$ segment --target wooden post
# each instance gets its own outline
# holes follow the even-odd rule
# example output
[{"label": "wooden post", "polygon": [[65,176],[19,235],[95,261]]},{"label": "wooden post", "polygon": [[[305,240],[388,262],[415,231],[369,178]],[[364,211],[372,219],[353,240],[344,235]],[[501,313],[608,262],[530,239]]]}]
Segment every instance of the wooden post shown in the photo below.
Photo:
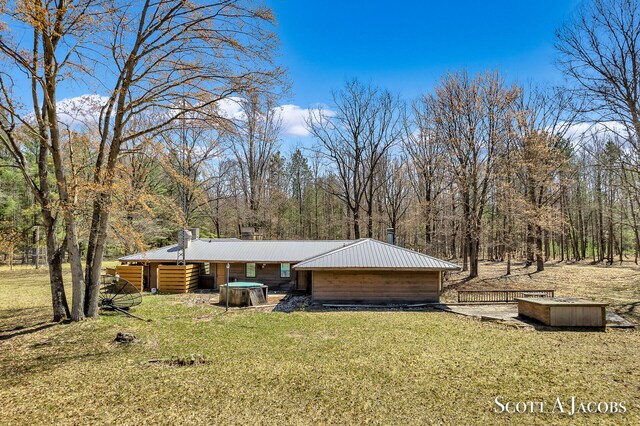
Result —
[{"label": "wooden post", "polygon": [[226,265],[226,284],[225,289],[226,295],[225,300],[226,298],[226,306],[225,310],[226,312],[228,311],[229,303],[229,275],[230,265],[228,262]]}]

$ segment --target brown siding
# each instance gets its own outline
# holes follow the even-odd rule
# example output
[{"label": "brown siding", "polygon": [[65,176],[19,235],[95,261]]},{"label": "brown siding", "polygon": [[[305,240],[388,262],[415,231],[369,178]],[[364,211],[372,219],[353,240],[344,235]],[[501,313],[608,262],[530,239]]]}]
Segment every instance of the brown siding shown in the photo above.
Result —
[{"label": "brown siding", "polygon": [[605,307],[587,306],[550,306],[550,325],[555,326],[582,327],[606,327],[606,311]]},{"label": "brown siding", "polygon": [[215,272],[215,282],[216,288],[218,288],[222,285],[226,283],[226,264],[222,263],[217,263],[214,270]]},{"label": "brown siding", "polygon": [[312,292],[314,301],[327,302],[331,301],[338,302],[398,303],[438,302],[439,298],[439,272],[401,271],[321,271],[315,270],[313,274]]},{"label": "brown siding", "polygon": [[185,293],[197,289],[200,266],[195,264],[193,265],[180,266],[178,265],[160,265],[158,268],[158,290],[165,293]]},{"label": "brown siding", "polygon": [[274,264],[265,264],[264,268],[262,268],[263,263],[256,263],[256,277],[246,277],[245,272],[245,263],[237,264],[231,264],[229,274],[231,282],[236,281],[258,282],[266,285],[271,288],[294,283],[295,270],[291,270],[291,278],[280,278],[280,263]]},{"label": "brown siding", "polygon": [[519,300],[518,303],[518,314],[524,316],[535,319],[545,324],[550,325],[550,311],[548,307],[543,305]]},{"label": "brown siding", "polygon": [[143,288],[144,265],[118,265],[116,268],[116,273],[123,279],[129,281],[133,285],[141,292]]},{"label": "brown siding", "polygon": [[546,325],[570,327],[602,327],[606,326],[606,308],[603,306],[587,306],[576,304],[570,304],[566,305],[537,303],[533,301],[523,300],[518,300],[518,313],[520,315],[535,319]]},{"label": "brown siding", "polygon": [[149,279],[148,284],[150,289],[153,288],[158,288],[158,269],[159,263],[150,263],[149,266]]}]

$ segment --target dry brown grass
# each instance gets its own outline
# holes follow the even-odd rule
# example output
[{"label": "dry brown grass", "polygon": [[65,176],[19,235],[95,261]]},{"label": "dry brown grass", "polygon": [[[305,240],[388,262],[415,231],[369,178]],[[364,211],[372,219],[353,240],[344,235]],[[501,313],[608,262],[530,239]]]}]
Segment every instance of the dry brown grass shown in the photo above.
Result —
[{"label": "dry brown grass", "polygon": [[612,310],[635,323],[640,325],[640,268],[634,264],[630,263],[620,266],[593,265],[580,263],[571,264],[549,263],[545,265],[545,271],[541,273],[535,273],[535,266],[526,268],[521,264],[514,264],[511,276],[505,276],[506,268],[505,263],[483,262],[480,266],[480,277],[470,281],[465,281],[465,273],[453,274],[447,284],[447,290],[443,295],[442,300],[452,302],[456,300],[456,290],[497,289],[554,289],[558,297],[578,297],[604,301],[609,303]]},{"label": "dry brown grass", "polygon": [[[636,331],[578,332],[540,332],[516,329],[439,312],[301,312],[290,314],[237,310],[229,313],[202,303],[193,303],[193,296],[147,296],[134,313],[154,321],[143,322],[112,314],[78,324],[50,325],[46,274],[26,270],[13,272],[0,270],[0,424],[368,424],[622,424],[640,424],[640,334]],[[498,394],[510,400],[542,400],[551,402],[557,397],[601,401],[626,401],[629,411],[623,415],[577,415],[573,417],[557,414],[498,415],[493,412],[493,400]],[[178,366],[147,363],[152,359],[187,358],[196,353],[209,362],[201,365]],[[139,342],[126,346],[112,342],[118,331],[133,332]]]}]

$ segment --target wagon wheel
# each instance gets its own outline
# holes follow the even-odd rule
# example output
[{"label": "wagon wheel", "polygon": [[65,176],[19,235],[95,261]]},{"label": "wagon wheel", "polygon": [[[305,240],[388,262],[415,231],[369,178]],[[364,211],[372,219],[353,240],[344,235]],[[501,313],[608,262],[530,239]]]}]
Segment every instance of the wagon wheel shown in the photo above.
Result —
[{"label": "wagon wheel", "polygon": [[101,282],[99,300],[99,306],[104,309],[114,309],[119,310],[128,308],[139,305],[142,301],[142,295],[135,286],[128,281],[119,277],[118,275],[101,275]]}]

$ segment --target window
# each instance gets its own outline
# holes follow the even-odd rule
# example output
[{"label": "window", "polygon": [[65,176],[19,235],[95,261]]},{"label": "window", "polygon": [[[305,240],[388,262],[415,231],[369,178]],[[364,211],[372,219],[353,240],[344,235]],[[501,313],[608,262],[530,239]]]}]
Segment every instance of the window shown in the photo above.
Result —
[{"label": "window", "polygon": [[290,265],[290,263],[281,263],[280,273],[280,277],[283,278],[290,278],[291,274]]},{"label": "window", "polygon": [[254,263],[247,263],[245,267],[245,276],[248,278],[255,278],[256,276],[256,264]]}]

